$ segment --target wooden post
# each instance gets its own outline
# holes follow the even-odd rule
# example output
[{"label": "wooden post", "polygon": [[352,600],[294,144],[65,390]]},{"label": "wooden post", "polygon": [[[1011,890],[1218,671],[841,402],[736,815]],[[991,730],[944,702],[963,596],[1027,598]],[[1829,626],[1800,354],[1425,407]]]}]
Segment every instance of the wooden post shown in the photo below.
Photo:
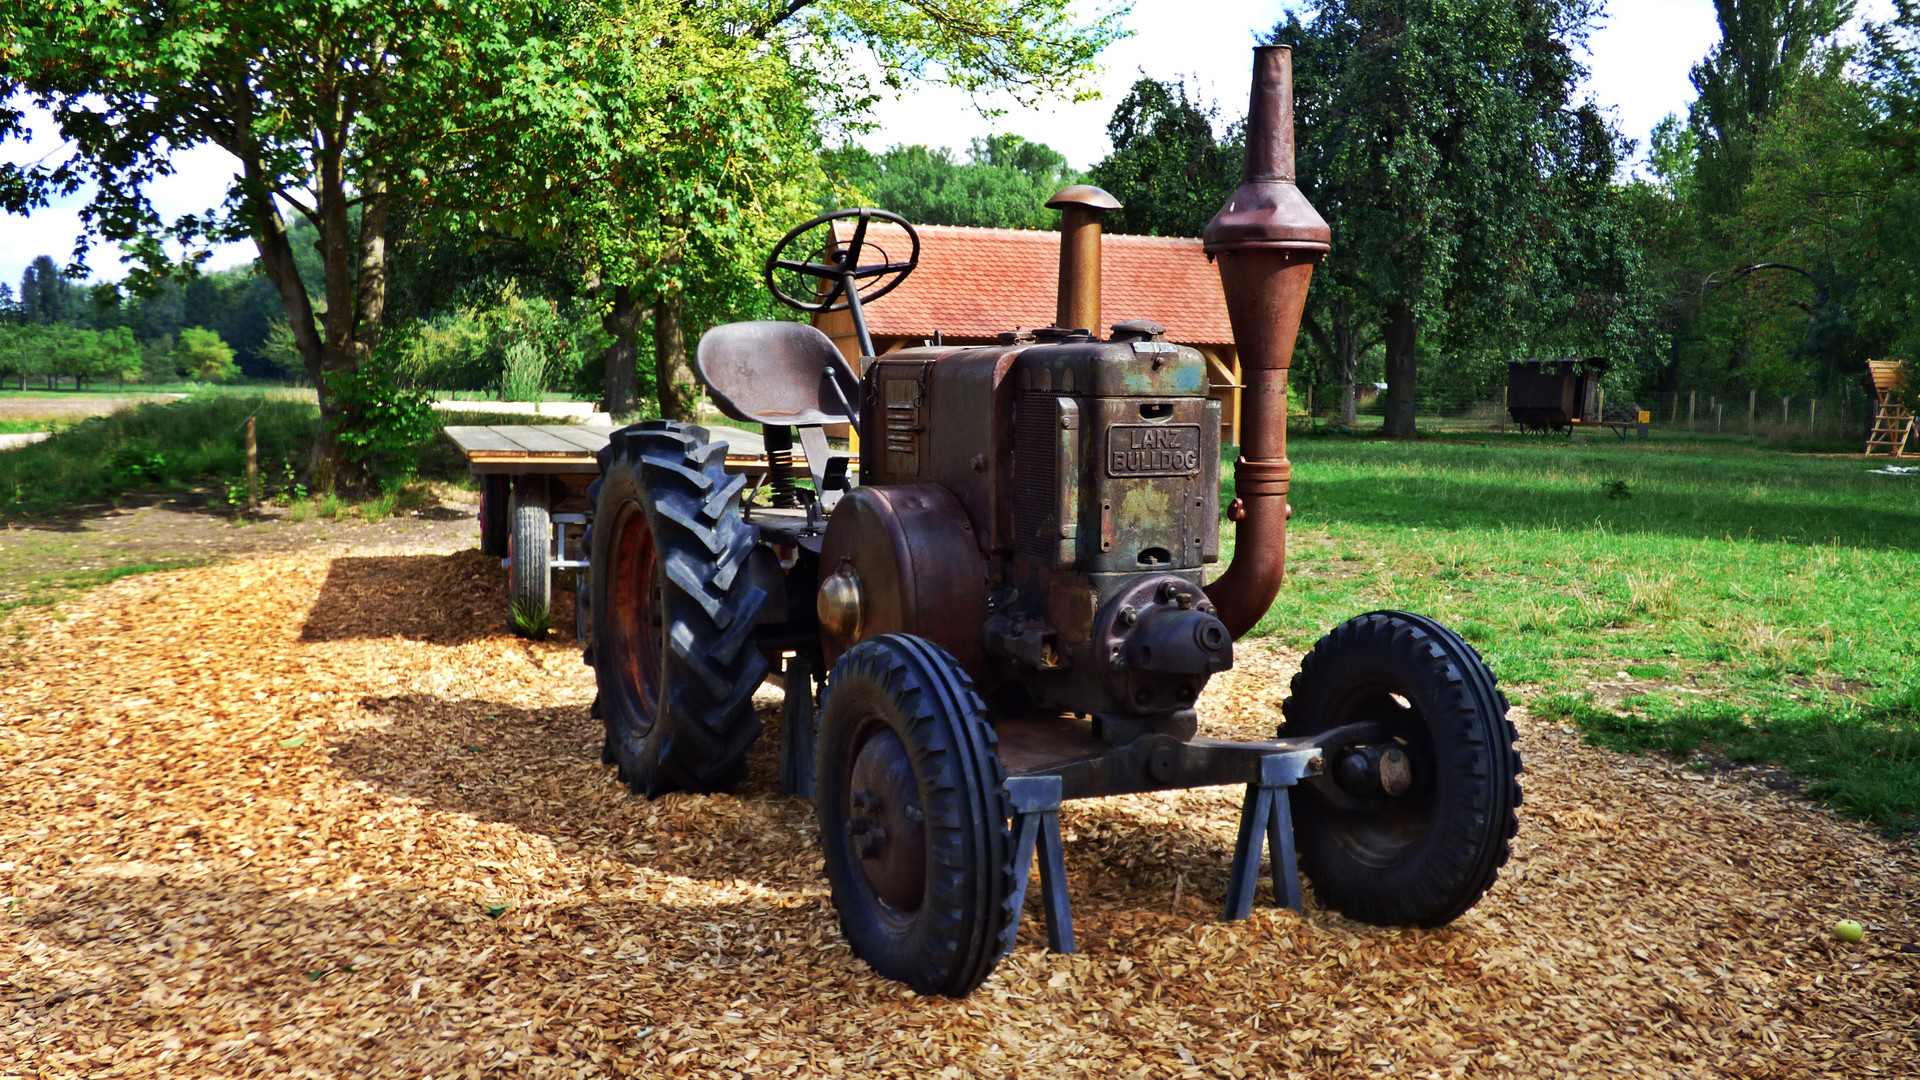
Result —
[{"label": "wooden post", "polygon": [[1677,420],[1677,409],[1678,395],[1676,390],[1670,402],[1670,418],[1669,422],[1671,427]]},{"label": "wooden post", "polygon": [[1809,426],[1811,427],[1815,425],[1817,421],[1817,398],[1810,397],[1809,404]]},{"label": "wooden post", "polygon": [[1720,433],[1722,428],[1723,406],[1716,404],[1714,410],[1716,430],[1716,434]]},{"label": "wooden post", "polygon": [[258,471],[257,422],[255,416],[248,416],[245,427],[245,446],[247,497],[247,508],[250,513],[257,512],[260,495]]},{"label": "wooden post", "polygon": [[1756,414],[1757,394],[1757,390],[1749,390],[1749,435],[1752,436],[1755,432],[1755,422]]},{"label": "wooden post", "polygon": [[1689,425],[1690,429],[1694,426],[1696,414],[1697,396],[1697,392],[1689,392]]},{"label": "wooden post", "polygon": [[1604,400],[1605,396],[1604,387],[1596,386],[1596,413],[1595,417],[1596,421],[1604,420]]},{"label": "wooden post", "polygon": [[1789,410],[1790,398],[1786,396],[1782,396],[1782,426],[1786,425],[1789,421]]}]

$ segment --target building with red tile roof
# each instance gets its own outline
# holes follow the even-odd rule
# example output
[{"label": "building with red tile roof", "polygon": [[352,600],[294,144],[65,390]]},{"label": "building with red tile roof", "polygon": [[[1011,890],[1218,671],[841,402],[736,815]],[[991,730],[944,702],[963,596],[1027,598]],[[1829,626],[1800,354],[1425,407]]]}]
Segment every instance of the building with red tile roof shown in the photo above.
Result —
[{"label": "building with red tile roof", "polygon": [[[877,353],[938,341],[953,344],[992,344],[1002,332],[1051,326],[1056,315],[1060,232],[939,226],[915,226],[922,243],[917,269],[897,288],[863,308]],[[1218,272],[1205,256],[1199,239],[1104,234],[1101,239],[1101,326],[1091,328],[1104,337],[1112,323],[1145,318],[1166,327],[1168,340],[1195,348],[1206,357],[1214,396],[1223,400],[1224,441],[1237,444],[1240,382],[1238,362]],[[849,315],[840,311],[814,319],[850,359],[858,353]],[[892,259],[905,258],[904,235],[877,222],[866,239]]]}]

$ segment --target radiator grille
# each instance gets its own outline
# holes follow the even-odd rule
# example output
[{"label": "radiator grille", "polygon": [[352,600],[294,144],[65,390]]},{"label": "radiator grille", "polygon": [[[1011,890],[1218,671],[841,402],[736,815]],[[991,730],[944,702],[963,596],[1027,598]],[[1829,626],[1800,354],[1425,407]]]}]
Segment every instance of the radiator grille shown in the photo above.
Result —
[{"label": "radiator grille", "polygon": [[1058,453],[1058,410],[1055,399],[1049,395],[1028,394],[1018,396],[1015,415],[1014,512],[1017,552],[1052,563],[1059,556],[1060,544]]}]

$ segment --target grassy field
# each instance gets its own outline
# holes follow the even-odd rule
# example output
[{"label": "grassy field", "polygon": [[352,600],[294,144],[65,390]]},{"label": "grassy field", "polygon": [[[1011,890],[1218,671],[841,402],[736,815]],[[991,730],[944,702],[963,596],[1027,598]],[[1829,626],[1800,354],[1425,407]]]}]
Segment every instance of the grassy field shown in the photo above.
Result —
[{"label": "grassy field", "polygon": [[1400,444],[1335,437],[1295,438],[1288,586],[1259,629],[1303,649],[1344,618],[1383,606],[1425,612],[1453,625],[1481,650],[1514,697],[1542,714],[1564,717],[1602,746],[1690,758],[1775,763],[1812,778],[1811,794],[1894,831],[1920,827],[1920,497],[1920,477],[1874,475],[1859,457],[1795,455],[1714,442],[1564,442],[1490,436]]},{"label": "grassy field", "polygon": [[[266,495],[304,489],[305,462],[318,418],[317,407],[299,391],[239,393],[221,390],[170,402],[149,402],[61,425],[52,437],[32,445],[0,453],[0,520],[58,513],[81,503],[112,499],[137,489],[177,490],[187,486],[228,486],[244,475],[243,428],[249,415],[257,418],[258,462]],[[419,471],[424,478],[460,483],[468,479],[465,461],[436,430],[419,446]],[[542,423],[552,419],[521,414],[447,412],[435,415],[436,425]],[[391,492],[374,501],[389,508],[396,504]],[[319,513],[335,513],[331,505]]]}]

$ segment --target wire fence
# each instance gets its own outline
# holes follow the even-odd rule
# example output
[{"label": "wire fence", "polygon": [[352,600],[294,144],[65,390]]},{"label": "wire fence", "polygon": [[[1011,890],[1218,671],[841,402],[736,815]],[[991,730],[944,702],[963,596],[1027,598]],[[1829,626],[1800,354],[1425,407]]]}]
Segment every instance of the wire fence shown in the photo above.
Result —
[{"label": "wire fence", "polygon": [[[1843,388],[1838,394],[1775,396],[1755,392],[1681,391],[1648,390],[1635,394],[1600,391],[1586,409],[1587,418],[1624,423],[1635,423],[1640,412],[1646,411],[1652,430],[1705,436],[1744,437],[1767,443],[1802,442],[1848,442],[1864,440],[1872,416],[1873,400],[1862,390]],[[1483,384],[1416,384],[1415,423],[1422,430],[1519,430],[1509,415],[1504,388],[1489,389]],[[1367,385],[1356,394],[1356,415],[1361,418],[1384,418],[1386,410],[1385,389]],[[1339,422],[1337,390],[1315,386],[1311,400],[1311,412],[1320,422]]]}]

